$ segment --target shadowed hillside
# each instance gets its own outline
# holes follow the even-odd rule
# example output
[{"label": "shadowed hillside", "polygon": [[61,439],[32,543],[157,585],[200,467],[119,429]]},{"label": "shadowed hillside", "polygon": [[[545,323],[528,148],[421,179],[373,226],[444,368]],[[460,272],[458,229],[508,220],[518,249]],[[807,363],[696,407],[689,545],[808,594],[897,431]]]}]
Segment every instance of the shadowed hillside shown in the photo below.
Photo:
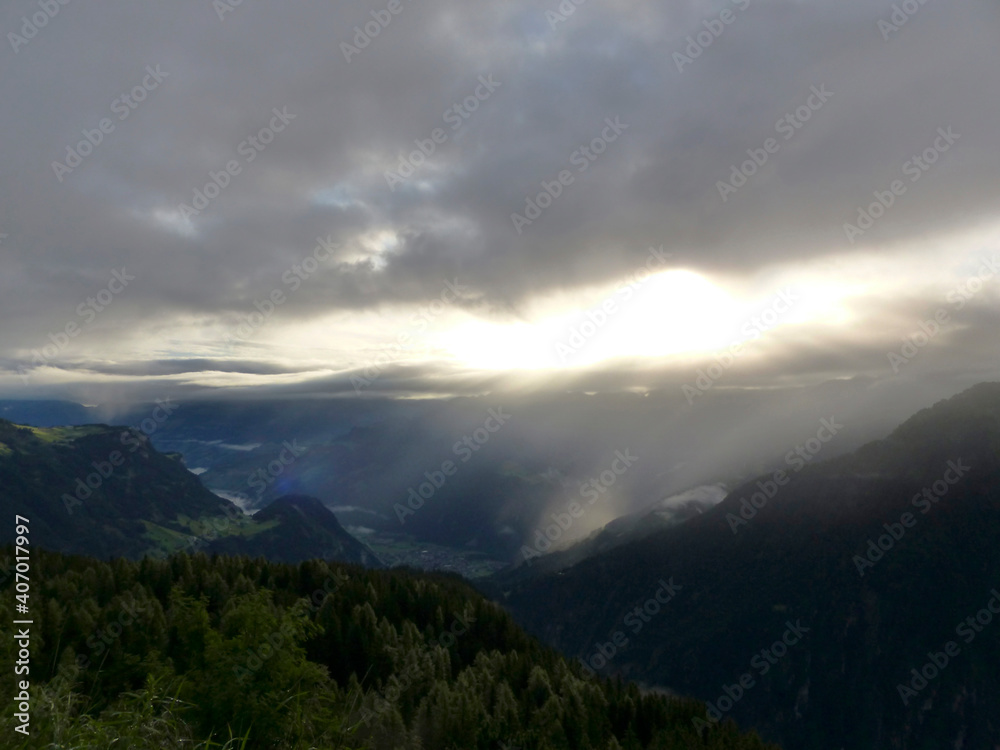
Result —
[{"label": "shadowed hillside", "polygon": [[378,566],[376,556],[341,527],[335,516],[318,501],[309,502],[310,516],[282,511],[285,507],[301,507],[283,503],[260,519],[246,517],[236,506],[212,493],[183,464],[178,454],[160,454],[140,431],[101,425],[49,428],[22,427],[0,419],[0,510],[8,516],[18,512],[31,518],[35,544],[56,551],[108,557],[161,556],[176,550],[223,549],[234,554],[271,554],[290,563],[317,556]]},{"label": "shadowed hillside", "polygon": [[[791,750],[946,747],[992,747],[1000,738],[995,708],[1000,704],[1000,624],[991,622],[1000,600],[1000,384],[983,384],[915,415],[885,439],[866,445],[851,456],[766,475],[735,489],[721,504],[681,526],[593,557],[555,575],[499,575],[493,582],[496,592],[524,626],[564,652],[582,658],[600,672],[618,674],[718,703],[731,715]],[[960,653],[929,683],[911,673],[939,655],[951,641]],[[772,663],[762,652],[781,639],[791,623],[809,630]],[[650,602],[664,578],[682,588],[670,603],[635,612]],[[755,684],[741,690],[738,680],[748,674]],[[615,633],[629,642],[614,644]]]}]

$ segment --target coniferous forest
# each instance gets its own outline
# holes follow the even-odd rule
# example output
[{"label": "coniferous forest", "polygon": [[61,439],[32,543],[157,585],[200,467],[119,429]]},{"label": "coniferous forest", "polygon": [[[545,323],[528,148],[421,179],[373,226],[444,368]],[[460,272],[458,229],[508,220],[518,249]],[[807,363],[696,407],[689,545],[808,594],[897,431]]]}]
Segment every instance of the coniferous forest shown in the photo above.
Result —
[{"label": "coniferous forest", "polygon": [[[256,748],[491,749],[752,749],[773,747],[729,724],[706,724],[704,705],[692,700],[644,693],[633,684],[598,680],[524,633],[499,606],[483,598],[457,576],[373,570],[318,561],[289,565],[248,558],[179,554],[164,560],[105,561],[34,551],[32,609],[37,615],[32,645],[32,736],[13,748]],[[0,653],[4,673],[13,673],[16,649],[11,638],[4,638]],[[10,711],[3,714],[3,737],[18,738]],[[0,686],[5,706],[14,700],[12,681]],[[8,601],[13,575],[0,583],[0,592]]]}]

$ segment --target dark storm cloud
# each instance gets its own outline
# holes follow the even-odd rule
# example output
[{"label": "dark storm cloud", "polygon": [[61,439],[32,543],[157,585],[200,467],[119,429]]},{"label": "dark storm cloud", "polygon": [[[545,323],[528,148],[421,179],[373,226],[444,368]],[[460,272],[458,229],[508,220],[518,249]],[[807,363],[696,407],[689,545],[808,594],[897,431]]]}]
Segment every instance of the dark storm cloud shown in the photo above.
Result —
[{"label": "dark storm cloud", "polygon": [[[0,11],[3,156],[0,190],[1,355],[19,360],[78,318],[77,307],[105,286],[113,269],[125,268],[137,279],[73,346],[74,357],[98,344],[118,361],[89,371],[154,377],[200,367],[212,371],[288,372],[280,366],[201,363],[131,365],[130,349],[151,346],[151,358],[194,359],[185,342],[150,342],[138,333],[179,321],[194,329],[244,313],[326,236],[341,245],[282,310],[284,324],[324,313],[437,298],[444,279],[459,278],[471,291],[459,304],[479,313],[508,317],[533,296],[623,276],[641,261],[650,245],[664,245],[689,267],[728,274],[750,273],[765,264],[851,250],[842,226],[894,180],[949,126],[961,137],[858,243],[872,247],[942,235],[989,218],[995,211],[1000,92],[996,35],[1000,11],[980,0],[926,4],[896,32],[877,27],[893,13],[889,3],[742,0],[728,3],[679,2],[660,9],[629,2],[586,2],[562,22],[550,24],[557,2],[468,3],[404,0],[389,24],[348,62],[342,46],[389,4],[242,4],[220,20],[212,3],[65,5],[25,44],[13,38],[41,8],[36,1],[13,0]],[[827,343],[795,368],[843,370],[868,359],[867,342],[846,340]],[[510,219],[565,169],[574,181],[520,235]],[[448,137],[405,183],[391,188],[384,175],[439,127]],[[187,224],[175,212],[234,159],[241,166],[226,188]],[[761,169],[724,200],[717,185],[771,137],[781,146]],[[733,20],[689,65],[677,58],[724,10]],[[785,140],[777,120],[802,109],[821,87],[833,93]],[[445,112],[475,94],[490,75],[498,84],[453,130]],[[607,132],[609,117],[627,125],[592,162],[577,150]],[[52,169],[86,135],[102,141],[70,172]],[[975,362],[983,316],[948,344]],[[246,140],[269,125],[282,130],[259,148]],[[99,134],[103,117],[114,130]],[[438,389],[425,379],[416,390]]]},{"label": "dark storm cloud", "polygon": [[83,363],[80,368],[91,372],[109,375],[149,377],[153,378],[171,375],[195,374],[206,372],[233,373],[255,375],[276,375],[300,373],[302,368],[254,361],[191,359],[189,360],[169,360],[130,362],[122,362],[113,364],[97,363]]}]

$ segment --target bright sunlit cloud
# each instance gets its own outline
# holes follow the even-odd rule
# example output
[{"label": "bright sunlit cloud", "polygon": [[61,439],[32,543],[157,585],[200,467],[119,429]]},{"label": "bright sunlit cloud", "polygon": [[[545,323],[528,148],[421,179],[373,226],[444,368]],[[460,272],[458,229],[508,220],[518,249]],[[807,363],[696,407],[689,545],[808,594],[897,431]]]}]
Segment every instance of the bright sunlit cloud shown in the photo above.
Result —
[{"label": "bright sunlit cloud", "polygon": [[856,285],[806,277],[762,295],[753,290],[730,288],[688,270],[673,270],[656,274],[645,281],[603,290],[603,295],[586,294],[586,306],[569,306],[567,298],[550,304],[546,314],[540,314],[529,322],[503,323],[473,320],[441,335],[438,343],[457,361],[474,369],[534,369],[583,367],[618,358],[662,358],[716,351],[743,340],[759,338],[784,326],[808,324],[817,320],[846,325],[852,318],[845,301],[858,290]]}]

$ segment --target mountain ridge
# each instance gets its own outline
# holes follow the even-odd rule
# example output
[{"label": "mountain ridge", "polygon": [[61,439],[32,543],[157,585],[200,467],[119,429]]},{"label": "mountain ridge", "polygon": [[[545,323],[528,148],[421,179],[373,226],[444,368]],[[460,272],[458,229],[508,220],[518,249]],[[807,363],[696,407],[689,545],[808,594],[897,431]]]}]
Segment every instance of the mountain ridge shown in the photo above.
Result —
[{"label": "mountain ridge", "polygon": [[45,428],[21,426],[0,419],[0,511],[31,517],[38,543],[54,551],[72,554],[90,554],[106,559],[117,556],[136,558],[146,555],[160,556],[183,549],[227,550],[230,554],[258,555],[270,551],[289,563],[326,555],[337,560],[380,566],[377,556],[340,526],[335,515],[315,499],[309,521],[276,510],[256,521],[245,516],[236,505],[210,492],[184,465],[180,455],[157,452],[143,432],[131,428],[102,425]]},{"label": "mountain ridge", "polygon": [[[586,559],[554,575],[515,581],[501,573],[483,586],[511,609],[519,623],[548,643],[592,665],[605,659],[599,670],[713,701],[746,670],[754,654],[781,635],[789,623],[801,622],[812,632],[732,707],[730,715],[790,750],[920,746],[921,737],[953,743],[964,737],[975,748],[997,739],[999,730],[988,718],[990,706],[1000,705],[1000,681],[983,670],[1000,656],[1000,627],[986,633],[934,685],[931,708],[901,701],[899,686],[952,636],[963,616],[980,608],[1000,579],[1000,557],[995,540],[1000,531],[1000,383],[986,383],[921,410],[880,440],[869,442],[850,455],[809,463],[779,486],[774,471],[739,485],[719,505],[677,527]],[[652,596],[659,580],[673,576],[682,593],[634,633],[622,618]],[[617,632],[629,642],[624,647],[613,640]]]}]

